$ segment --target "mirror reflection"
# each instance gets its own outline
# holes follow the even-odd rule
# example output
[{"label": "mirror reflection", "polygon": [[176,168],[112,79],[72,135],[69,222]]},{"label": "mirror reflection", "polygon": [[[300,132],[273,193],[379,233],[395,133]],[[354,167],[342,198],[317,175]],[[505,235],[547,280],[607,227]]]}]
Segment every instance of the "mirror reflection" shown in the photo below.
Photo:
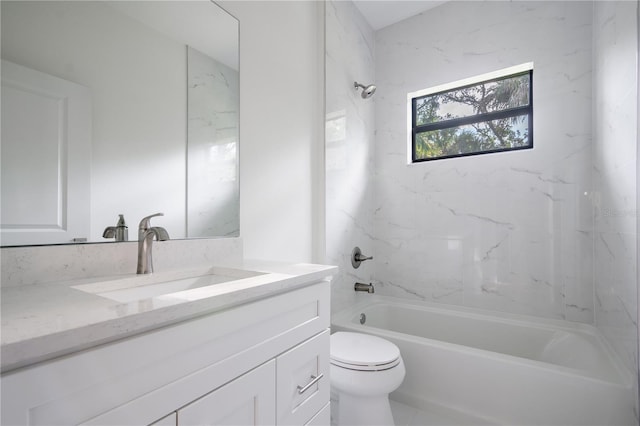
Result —
[{"label": "mirror reflection", "polygon": [[211,1],[78,2],[74,1],[2,1],[2,90],[1,239],[2,246],[115,241],[102,237],[105,228],[115,226],[123,215],[131,240],[136,240],[138,220],[150,214],[164,212],[155,223],[167,229],[172,239],[229,236],[239,235],[238,128],[238,21]]}]

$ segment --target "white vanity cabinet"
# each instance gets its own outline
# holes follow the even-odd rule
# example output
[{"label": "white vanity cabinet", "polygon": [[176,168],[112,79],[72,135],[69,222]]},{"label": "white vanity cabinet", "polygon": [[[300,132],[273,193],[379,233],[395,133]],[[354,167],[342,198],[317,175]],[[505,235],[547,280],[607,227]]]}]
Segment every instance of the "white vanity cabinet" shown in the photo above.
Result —
[{"label": "white vanity cabinet", "polygon": [[[310,423],[328,403],[328,360],[329,330],[321,333],[255,369],[176,411],[176,424],[193,426],[198,425],[305,425]],[[326,422],[317,424],[330,425],[327,417]]]},{"label": "white vanity cabinet", "polygon": [[2,425],[217,425],[329,425],[329,281],[321,281],[269,297],[137,335],[7,373],[2,375]]}]

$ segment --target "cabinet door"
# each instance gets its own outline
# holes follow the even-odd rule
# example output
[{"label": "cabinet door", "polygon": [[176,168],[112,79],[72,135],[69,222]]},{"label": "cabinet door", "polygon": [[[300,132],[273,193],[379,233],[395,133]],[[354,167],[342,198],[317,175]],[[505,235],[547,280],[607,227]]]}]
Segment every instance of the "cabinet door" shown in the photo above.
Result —
[{"label": "cabinet door", "polygon": [[253,370],[177,411],[179,425],[223,425],[227,426],[270,425],[275,425],[275,361],[273,360]]},{"label": "cabinet door", "polygon": [[178,413],[174,412],[156,421],[150,425],[148,426],[176,426],[177,424],[177,414]]},{"label": "cabinet door", "polygon": [[279,425],[303,425],[310,421],[329,401],[329,329],[284,353],[277,358],[277,421]]},{"label": "cabinet door", "polygon": [[327,405],[308,422],[304,426],[331,426],[331,420],[330,405],[328,402]]}]

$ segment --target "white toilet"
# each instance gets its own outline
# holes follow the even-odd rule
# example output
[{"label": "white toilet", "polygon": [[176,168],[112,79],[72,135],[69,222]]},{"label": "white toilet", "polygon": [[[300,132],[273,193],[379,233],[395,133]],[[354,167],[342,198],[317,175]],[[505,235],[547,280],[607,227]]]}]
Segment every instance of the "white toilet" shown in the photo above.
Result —
[{"label": "white toilet", "polygon": [[361,333],[343,332],[337,332],[331,335],[330,358],[331,389],[333,393],[337,395],[338,402],[337,419],[334,419],[338,426],[369,426],[378,425],[393,426],[394,423],[388,398],[388,394],[399,387],[405,377],[405,367],[398,348],[395,344],[378,337]]}]

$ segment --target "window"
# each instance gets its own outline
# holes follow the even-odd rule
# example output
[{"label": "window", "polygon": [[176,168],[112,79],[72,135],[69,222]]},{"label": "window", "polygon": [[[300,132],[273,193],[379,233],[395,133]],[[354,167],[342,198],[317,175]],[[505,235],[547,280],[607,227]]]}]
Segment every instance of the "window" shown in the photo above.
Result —
[{"label": "window", "polygon": [[533,148],[532,63],[520,66],[475,78],[410,94],[411,112],[411,163],[447,158],[523,149]]}]

